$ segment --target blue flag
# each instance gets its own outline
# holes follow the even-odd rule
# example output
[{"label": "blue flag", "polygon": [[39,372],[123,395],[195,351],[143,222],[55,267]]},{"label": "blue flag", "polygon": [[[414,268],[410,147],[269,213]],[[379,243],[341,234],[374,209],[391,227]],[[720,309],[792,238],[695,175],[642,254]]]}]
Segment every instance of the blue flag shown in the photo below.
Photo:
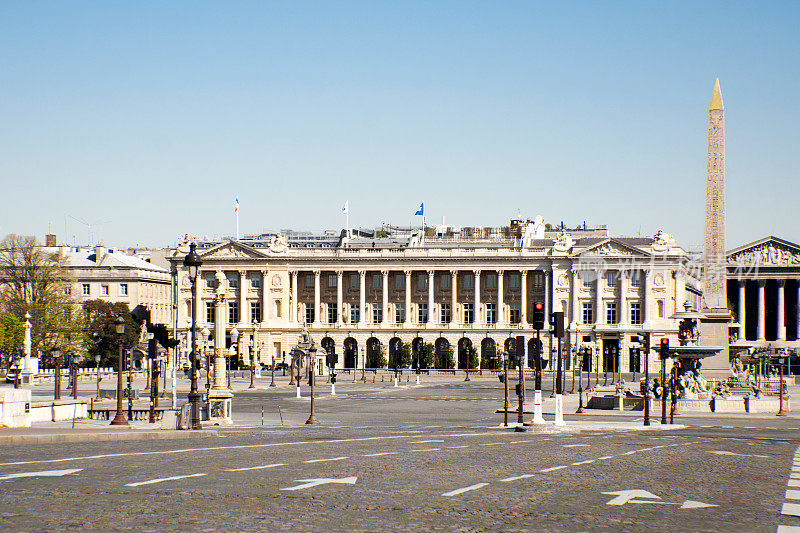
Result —
[{"label": "blue flag", "polygon": [[416,217],[416,215],[420,215],[420,216],[424,215],[424,203],[425,202],[421,203],[418,209],[414,214]]}]

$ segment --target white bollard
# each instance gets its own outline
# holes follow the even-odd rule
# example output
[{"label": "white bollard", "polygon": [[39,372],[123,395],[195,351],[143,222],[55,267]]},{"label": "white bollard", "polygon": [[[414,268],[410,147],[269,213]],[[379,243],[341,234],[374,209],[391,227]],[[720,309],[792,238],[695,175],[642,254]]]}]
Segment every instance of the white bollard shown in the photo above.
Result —
[{"label": "white bollard", "polygon": [[395,388],[398,387],[398,380],[396,376],[394,379],[394,386]]},{"label": "white bollard", "polygon": [[331,396],[335,396],[336,395],[335,388],[335,383],[331,383]]},{"label": "white bollard", "polygon": [[534,415],[533,424],[542,424],[546,422],[543,417],[542,410],[542,395],[540,390],[534,390]]},{"label": "white bollard", "polygon": [[419,373],[418,375],[417,373],[416,378],[416,385],[419,385],[420,383]]},{"label": "white bollard", "polygon": [[301,398],[301,393],[300,388],[301,387],[297,386],[296,391],[296,398],[299,399]]},{"label": "white bollard", "polygon": [[554,425],[559,426],[564,426],[565,424],[563,417],[563,402],[561,394],[555,394],[555,416]]},{"label": "white bollard", "polygon": [[618,397],[618,410],[622,412],[623,410],[624,412],[623,396],[621,393]]}]

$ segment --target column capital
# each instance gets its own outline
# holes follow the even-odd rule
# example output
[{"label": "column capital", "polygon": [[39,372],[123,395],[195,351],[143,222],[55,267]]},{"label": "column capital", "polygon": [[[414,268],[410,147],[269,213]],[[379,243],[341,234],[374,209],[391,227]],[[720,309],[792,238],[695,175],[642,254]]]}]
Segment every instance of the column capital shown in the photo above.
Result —
[{"label": "column capital", "polygon": [[528,271],[529,270],[525,268],[521,268],[520,270],[521,276],[523,279],[527,277]]},{"label": "column capital", "polygon": [[477,268],[478,269],[473,269],[473,273],[476,275],[481,275],[479,274],[483,271],[481,269]]},{"label": "column capital", "polygon": [[764,287],[766,284],[767,279],[758,279],[756,280],[759,287]]},{"label": "column capital", "polygon": [[364,278],[366,274],[366,270],[364,269],[360,269],[359,268],[358,273],[362,279],[363,278]]},{"label": "column capital", "polygon": [[341,269],[339,269],[335,271],[335,272],[338,278],[342,278],[344,271]]},{"label": "column capital", "polygon": [[428,275],[432,277],[436,271],[433,269],[428,269],[427,271]]},{"label": "column capital", "polygon": [[404,273],[406,277],[408,277],[412,276],[413,271],[410,269],[404,269],[403,272]]},{"label": "column capital", "polygon": [[387,277],[388,277],[389,271],[390,270],[384,269],[383,269],[380,271],[384,278]]},{"label": "column capital", "polygon": [[313,273],[316,278],[319,278],[321,274],[321,270],[317,269],[313,270]]},{"label": "column capital", "polygon": [[452,276],[456,276],[459,270],[457,269],[451,269],[450,272]]},{"label": "column capital", "polygon": [[786,283],[786,280],[784,279],[779,279],[777,280],[776,280],[778,287],[784,287]]},{"label": "column capital", "polygon": [[506,271],[498,269],[497,271],[498,279],[502,279],[504,276],[504,272]]}]

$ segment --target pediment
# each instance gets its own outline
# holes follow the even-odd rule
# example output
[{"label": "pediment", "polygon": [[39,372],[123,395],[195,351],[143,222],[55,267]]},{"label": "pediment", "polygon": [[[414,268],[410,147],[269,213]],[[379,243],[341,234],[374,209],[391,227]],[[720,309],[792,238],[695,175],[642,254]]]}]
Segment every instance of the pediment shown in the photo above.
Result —
[{"label": "pediment", "polygon": [[649,257],[650,254],[639,249],[612,238],[609,238],[584,249],[574,254],[573,257],[628,257],[632,256],[639,257]]},{"label": "pediment", "polygon": [[770,236],[727,252],[727,264],[731,265],[762,266],[800,266],[800,245],[772,236]]},{"label": "pediment", "polygon": [[217,245],[206,251],[200,253],[202,260],[249,259],[263,259],[266,255],[251,247],[234,241],[228,241]]}]

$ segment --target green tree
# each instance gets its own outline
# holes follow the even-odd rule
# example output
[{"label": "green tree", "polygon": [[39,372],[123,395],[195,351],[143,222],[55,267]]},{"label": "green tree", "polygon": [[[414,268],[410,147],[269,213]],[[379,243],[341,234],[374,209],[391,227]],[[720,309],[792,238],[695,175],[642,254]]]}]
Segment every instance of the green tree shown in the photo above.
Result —
[{"label": "green tree", "polygon": [[432,368],[434,364],[434,345],[430,343],[425,343],[420,354],[420,367],[425,369]]},{"label": "green tree", "polygon": [[381,342],[379,352],[379,357],[377,361],[376,368],[386,368],[388,364],[386,357],[386,346]]},{"label": "green tree", "polygon": [[412,349],[410,343],[402,343],[400,349],[399,361],[398,363],[400,368],[409,368],[412,364]]},{"label": "green tree", "polygon": [[473,346],[468,347],[468,360],[470,369],[475,369],[479,367],[479,359],[477,349]]},{"label": "green tree", "polygon": [[442,369],[450,369],[455,366],[454,357],[454,350],[452,346],[448,346],[446,350],[442,353],[437,354],[436,361],[436,367]]},{"label": "green tree", "polygon": [[88,355],[96,364],[99,358],[100,366],[116,366],[118,359],[118,344],[119,336],[116,332],[116,318],[121,315],[125,320],[125,332],[123,336],[123,349],[127,351],[134,347],[138,343],[141,333],[141,325],[135,322],[132,318],[127,304],[122,302],[114,303],[94,298],[83,303],[83,313],[85,317],[88,342]]},{"label": "green tree", "polygon": [[23,346],[24,334],[24,324],[15,316],[9,313],[0,312],[0,355],[3,359],[2,364],[5,365],[9,363],[13,355],[21,350]]}]

